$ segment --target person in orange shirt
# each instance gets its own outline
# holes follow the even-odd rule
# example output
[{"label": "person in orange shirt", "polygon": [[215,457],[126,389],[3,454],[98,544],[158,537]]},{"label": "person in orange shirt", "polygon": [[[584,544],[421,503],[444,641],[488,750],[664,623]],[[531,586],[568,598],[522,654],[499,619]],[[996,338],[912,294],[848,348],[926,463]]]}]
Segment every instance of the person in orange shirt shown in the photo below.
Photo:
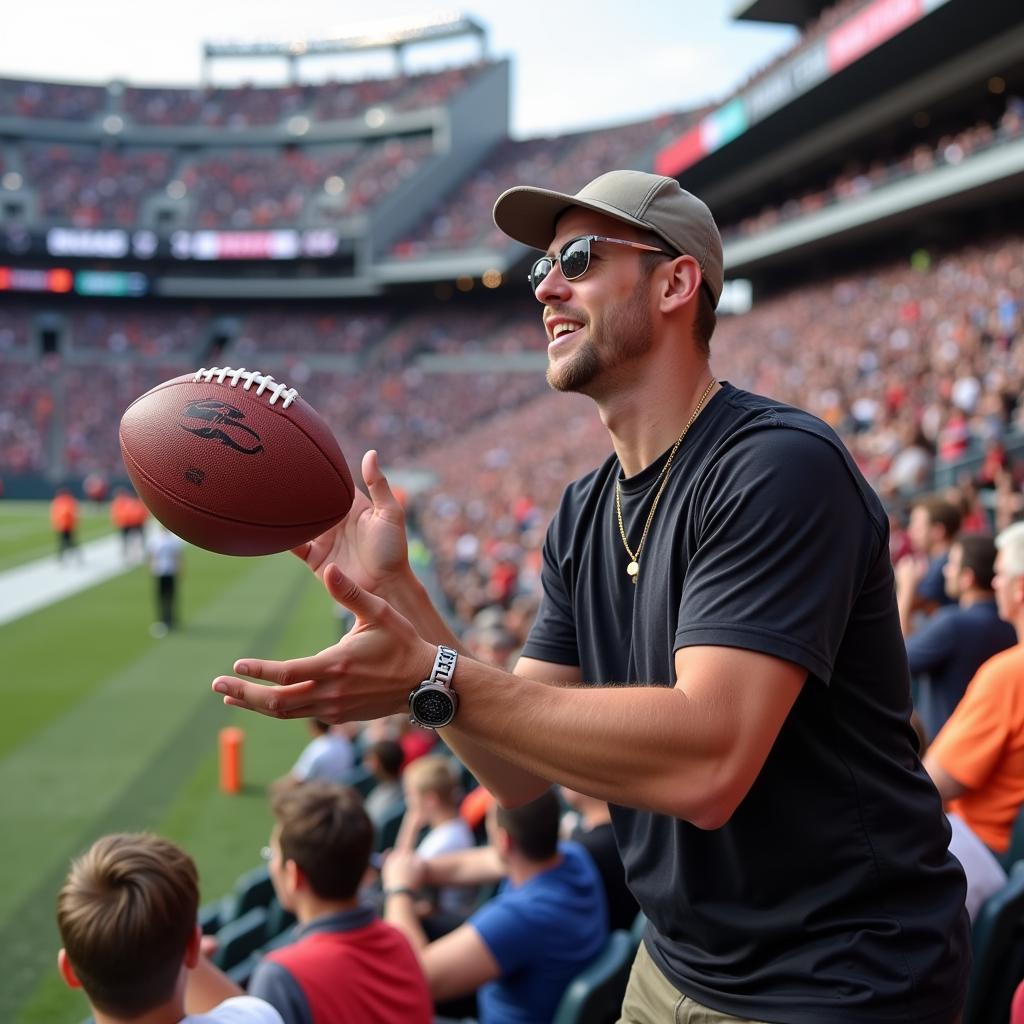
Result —
[{"label": "person in orange shirt", "polygon": [[1015,819],[1024,801],[1024,641],[1024,522],[1018,522],[1003,530],[996,538],[997,553],[993,585],[1000,617],[1015,627],[1019,643],[991,658],[978,669],[962,699],[926,753],[924,764],[950,812],[959,815],[986,845],[998,854],[1007,852]]},{"label": "person in orange shirt", "polygon": [[81,554],[77,549],[76,533],[78,522],[78,503],[68,489],[62,488],[57,491],[50,505],[50,516],[51,524],[57,536],[58,550],[58,558],[62,563],[66,555],[72,551],[76,551],[81,561]]},{"label": "person in orange shirt", "polygon": [[123,488],[119,488],[111,502],[110,515],[112,524],[121,533],[123,557],[127,560],[132,554],[133,544],[137,557],[141,557],[145,549],[143,526],[148,515],[148,511],[142,501]]}]

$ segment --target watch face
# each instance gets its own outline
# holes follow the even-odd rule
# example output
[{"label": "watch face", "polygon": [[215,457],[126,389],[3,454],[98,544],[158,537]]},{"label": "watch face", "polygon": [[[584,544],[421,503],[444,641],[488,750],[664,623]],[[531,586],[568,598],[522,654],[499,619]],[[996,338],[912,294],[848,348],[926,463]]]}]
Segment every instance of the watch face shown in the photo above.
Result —
[{"label": "watch face", "polygon": [[418,724],[435,729],[447,725],[454,717],[456,706],[454,695],[440,684],[425,684],[412,693],[409,700],[412,717]]}]

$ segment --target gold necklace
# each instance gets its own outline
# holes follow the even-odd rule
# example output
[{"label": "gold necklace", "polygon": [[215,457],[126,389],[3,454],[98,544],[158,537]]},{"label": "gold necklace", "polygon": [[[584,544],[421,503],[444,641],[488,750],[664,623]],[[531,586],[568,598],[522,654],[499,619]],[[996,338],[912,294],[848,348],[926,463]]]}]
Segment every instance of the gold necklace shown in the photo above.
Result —
[{"label": "gold necklace", "polygon": [[652,523],[659,500],[667,484],[668,472],[675,456],[686,435],[702,409],[717,381],[713,376],[711,381],[701,396],[691,416],[671,450],[665,464],[658,477],[660,484],[655,494],[642,534],[641,539],[635,552],[631,550],[624,527],[621,509],[621,488],[617,478],[615,484],[615,508],[618,526],[623,545],[630,558],[626,571],[635,586],[639,572],[639,559]]}]

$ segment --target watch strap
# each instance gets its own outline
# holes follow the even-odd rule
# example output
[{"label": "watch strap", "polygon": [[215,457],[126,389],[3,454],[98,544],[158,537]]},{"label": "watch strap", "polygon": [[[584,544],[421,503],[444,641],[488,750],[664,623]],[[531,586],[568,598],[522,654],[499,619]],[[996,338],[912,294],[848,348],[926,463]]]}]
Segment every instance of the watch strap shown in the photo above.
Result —
[{"label": "watch strap", "polygon": [[430,677],[425,681],[440,684],[450,689],[458,654],[454,649],[443,645],[438,645],[433,667]]}]

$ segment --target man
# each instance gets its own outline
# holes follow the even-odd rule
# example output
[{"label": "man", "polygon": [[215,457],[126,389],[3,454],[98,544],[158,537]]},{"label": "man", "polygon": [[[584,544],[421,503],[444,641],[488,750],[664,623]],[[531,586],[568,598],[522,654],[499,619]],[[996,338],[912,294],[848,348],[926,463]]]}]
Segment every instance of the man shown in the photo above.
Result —
[{"label": "man", "polygon": [[79,517],[78,503],[68,488],[59,488],[50,504],[50,513],[51,525],[56,534],[58,547],[58,560],[63,563],[66,555],[73,551],[82,559],[81,551],[78,549],[76,536]]},{"label": "man", "polygon": [[151,572],[155,583],[155,593],[157,609],[157,618],[150,628],[150,634],[155,638],[161,638],[177,627],[177,583],[183,567],[184,541],[158,524],[149,537],[146,544]]},{"label": "man", "polygon": [[[473,847],[476,842],[472,830],[460,814],[460,791],[452,760],[446,755],[430,754],[413,761],[404,771],[402,781],[406,809],[395,843],[395,850],[402,852],[415,851],[420,857],[427,858]],[[472,907],[474,892],[464,887],[442,887],[438,892],[432,914],[431,932],[437,934],[447,931],[465,919]]]},{"label": "man", "polygon": [[281,906],[294,912],[298,922],[296,942],[268,953],[255,969],[248,990],[276,1007],[287,1024],[312,1024],[316,1021],[329,1021],[333,1024],[429,1024],[434,1014],[424,975],[407,940],[394,927],[381,921],[370,907],[360,904],[358,890],[368,865],[373,842],[373,828],[355,791],[322,780],[299,784],[287,778],[274,786],[271,803],[276,822],[270,838],[270,873]]},{"label": "man", "polygon": [[380,827],[386,819],[404,799],[401,781],[402,751],[398,743],[389,739],[381,739],[371,744],[364,754],[363,763],[377,781],[365,800],[365,808],[376,828]]},{"label": "man", "polygon": [[[393,853],[384,863],[385,918],[405,932],[418,952],[434,998],[443,1002],[477,990],[481,1024],[549,1023],[569,982],[600,953],[607,936],[607,915],[600,879],[590,857],[574,843],[558,844],[560,809],[556,795],[549,789],[534,801],[513,810],[491,809],[488,813],[489,846],[422,859],[410,854]],[[456,930],[429,943],[413,905],[417,890],[424,885],[479,885],[506,879],[497,895]]]},{"label": "man", "polygon": [[914,630],[917,619],[929,617],[940,607],[956,603],[945,591],[944,568],[953,541],[961,526],[961,513],[954,505],[936,495],[916,503],[911,509],[907,531],[912,554],[900,560],[896,568],[897,597],[903,634],[908,638]]},{"label": "man", "polygon": [[319,719],[314,718],[309,721],[309,730],[312,738],[303,750],[292,769],[291,774],[299,781],[322,779],[340,784],[348,783],[355,759],[352,743],[342,731]]},{"label": "man", "polygon": [[86,992],[96,1024],[126,1024],[144,1019],[147,1024],[282,1024],[280,1015],[266,1003],[245,994],[200,953],[201,933],[196,921],[199,897],[196,865],[184,851],[167,840],[148,834],[115,834],[100,839],[74,862],[57,899],[57,920],[62,943],[57,965],[66,984]]},{"label": "man", "polygon": [[[1020,643],[986,661],[974,676],[958,706],[926,753],[925,766],[952,813],[958,814],[988,847],[998,854],[1008,850],[1014,821],[1024,800],[1024,644]],[[993,582],[999,615],[1013,626],[1018,638],[1024,635],[1024,523],[1015,523],[996,536],[996,572]]]},{"label": "man", "polygon": [[996,548],[991,538],[976,533],[958,536],[951,546],[943,571],[945,591],[957,604],[941,608],[906,641],[910,672],[919,678],[915,708],[929,740],[935,737],[961,699],[968,683],[983,662],[1016,642],[1016,633],[1012,625],[1000,618],[992,589]]},{"label": "man", "polygon": [[915,754],[906,659],[895,600],[885,512],[833,431],[813,416],[717,382],[709,367],[709,345],[723,283],[721,242],[708,208],[670,178],[614,170],[572,196],[522,186],[499,198],[494,219],[512,236],[547,253],[534,264],[529,281],[544,312],[551,386],[591,396],[610,435],[615,455],[567,490],[544,543],[542,606],[513,675],[475,661],[457,643],[407,565],[401,516],[371,451],[362,464],[370,498],[360,495],[346,521],[298,552],[358,619],[352,632],[332,649],[284,663],[243,658],[233,668],[280,688],[224,676],[213,682],[228,704],[279,717],[317,714],[335,722],[394,713],[402,706],[432,724],[504,807],[529,801],[551,780],[608,801],[631,888],[649,922],[622,1010],[625,1021],[684,1019],[850,1024],[894,1020],[947,1024],[958,1017],[966,986],[968,929],[963,871],[948,852],[949,831],[937,795]]}]

